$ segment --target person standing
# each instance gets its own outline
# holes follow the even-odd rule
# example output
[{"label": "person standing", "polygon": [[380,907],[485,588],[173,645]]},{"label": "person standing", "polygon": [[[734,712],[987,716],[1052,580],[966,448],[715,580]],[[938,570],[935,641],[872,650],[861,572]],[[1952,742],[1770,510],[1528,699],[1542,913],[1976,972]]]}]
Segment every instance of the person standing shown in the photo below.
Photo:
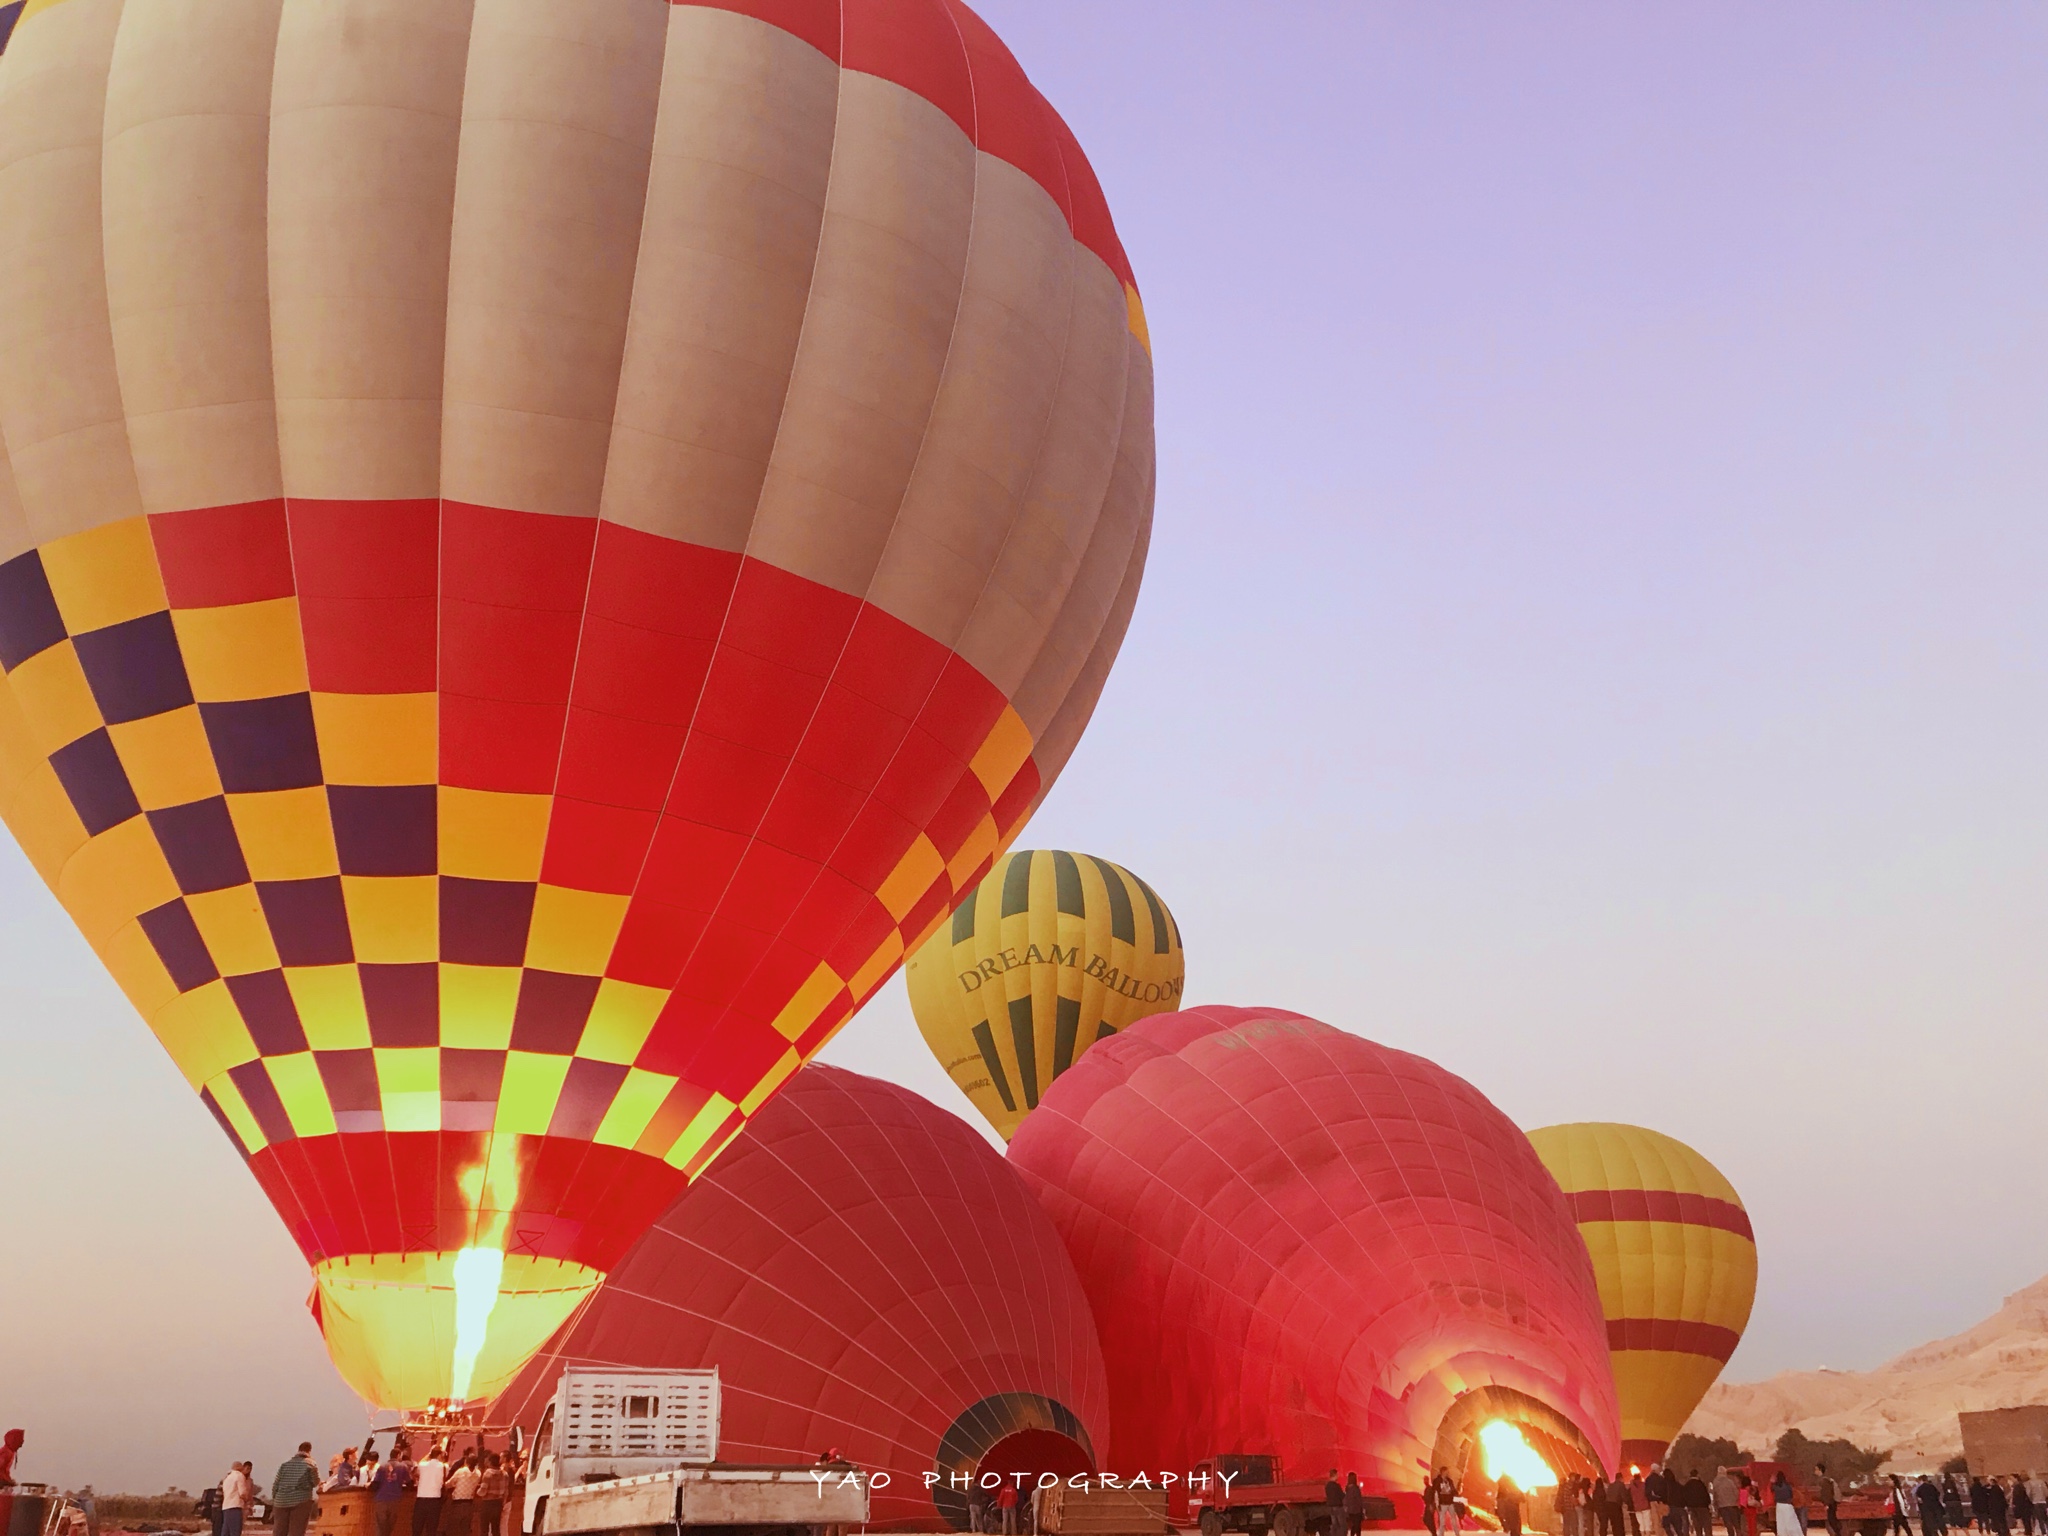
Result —
[{"label": "person standing", "polygon": [[1017,1536],[1017,1519],[1018,1491],[1013,1483],[1005,1481],[997,1494],[996,1505],[1002,1525],[1004,1536]]},{"label": "person standing", "polygon": [[[392,1536],[411,1480],[409,1465],[395,1450],[392,1459],[376,1467],[368,1474],[376,1536]],[[366,1463],[373,1459],[366,1456]]]},{"label": "person standing", "polygon": [[1329,1471],[1325,1482],[1324,1495],[1330,1536],[1345,1536],[1344,1491],[1337,1468],[1332,1467]]},{"label": "person standing", "polygon": [[2011,1536],[2010,1523],[2010,1506],[2003,1479],[1994,1476],[1984,1483],[1984,1504],[1985,1520],[1990,1530],[1995,1531],[1998,1536]]},{"label": "person standing", "polygon": [[1912,1502],[1912,1493],[1898,1474],[1890,1474],[1890,1491],[1887,1498],[1887,1511],[1891,1522],[1889,1536],[1914,1536],[1909,1507]]},{"label": "person standing", "polygon": [[443,1446],[438,1442],[431,1442],[426,1455],[417,1465],[415,1471],[415,1500],[412,1525],[413,1536],[438,1536],[445,1482],[448,1470]]},{"label": "person standing", "polygon": [[296,1454],[279,1467],[271,1489],[272,1523],[276,1536],[303,1536],[315,1509],[314,1496],[317,1488],[318,1474],[312,1459],[311,1442],[301,1442]]},{"label": "person standing", "polygon": [[1839,1514],[1840,1491],[1838,1481],[1828,1473],[1825,1464],[1816,1463],[1817,1491],[1824,1506],[1826,1526],[1830,1536],[1842,1536]]},{"label": "person standing", "polygon": [[5,1436],[0,1438],[0,1487],[11,1487],[16,1485],[15,1473],[19,1454],[25,1442],[25,1434],[21,1428],[7,1430]]},{"label": "person standing", "polygon": [[502,1515],[511,1482],[503,1468],[501,1455],[488,1452],[476,1489],[477,1536],[502,1536]]},{"label": "person standing", "polygon": [[1495,1496],[1496,1516],[1501,1526],[1503,1536],[1522,1536],[1522,1495],[1518,1486],[1510,1476],[1504,1474],[1497,1482]]},{"label": "person standing", "polygon": [[1437,1523],[1436,1528],[1437,1536],[1459,1536],[1461,1524],[1457,1485],[1446,1468],[1439,1468],[1435,1481]]},{"label": "person standing", "polygon": [[1353,1471],[1347,1475],[1344,1487],[1345,1536],[1361,1536],[1364,1516],[1364,1497],[1357,1473]]},{"label": "person standing", "polygon": [[441,1536],[472,1536],[476,1485],[480,1477],[476,1464],[477,1454],[472,1448],[451,1468],[445,1483],[442,1513]]},{"label": "person standing", "polygon": [[2011,1478],[2011,1501],[2013,1518],[2019,1525],[2024,1536],[2034,1536],[2034,1526],[2037,1507],[2028,1484],[2028,1474],[2023,1473]]},{"label": "person standing", "polygon": [[1711,1487],[1711,1498],[1727,1536],[1745,1536],[1741,1524],[1740,1487],[1735,1477],[1726,1466],[1718,1466]]},{"label": "person standing", "polygon": [[1770,1489],[1774,1515],[1775,1536],[1805,1536],[1805,1528],[1800,1516],[1794,1491],[1785,1473],[1781,1470],[1775,1475]]},{"label": "person standing", "polygon": [[1650,1517],[1650,1529],[1654,1536],[1672,1536],[1666,1518],[1667,1507],[1664,1497],[1664,1474],[1661,1464],[1653,1462],[1647,1473],[1641,1475],[1639,1481],[1648,1503],[1648,1513]]},{"label": "person standing", "polygon": [[1680,1503],[1685,1515],[1684,1528],[1691,1536],[1711,1536],[1712,1520],[1712,1500],[1710,1491],[1697,1469],[1693,1469],[1680,1487]]},{"label": "person standing", "polygon": [[242,1536],[247,1510],[253,1494],[252,1481],[244,1471],[242,1462],[235,1462],[219,1484],[221,1536]]},{"label": "person standing", "polygon": [[1914,1494],[1921,1518],[1921,1536],[1945,1536],[1946,1522],[1942,1491],[1930,1475],[1923,1473],[1919,1482],[1915,1485]]}]

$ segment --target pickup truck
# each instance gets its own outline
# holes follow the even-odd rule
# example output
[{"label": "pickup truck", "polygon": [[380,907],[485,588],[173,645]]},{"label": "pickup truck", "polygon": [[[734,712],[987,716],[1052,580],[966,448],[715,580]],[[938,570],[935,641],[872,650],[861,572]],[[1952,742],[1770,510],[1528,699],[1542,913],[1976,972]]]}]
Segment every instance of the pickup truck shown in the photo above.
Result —
[{"label": "pickup truck", "polygon": [[869,1515],[868,1477],[845,1462],[821,1462],[813,1466],[733,1464],[717,1460],[721,1401],[716,1370],[614,1371],[568,1369],[534,1432],[523,1528],[535,1536],[646,1536],[686,1527],[702,1536],[823,1536],[827,1528],[864,1525]]},{"label": "pickup truck", "polygon": [[[1270,1454],[1217,1454],[1198,1464],[1189,1483],[1189,1511],[1204,1536],[1222,1536],[1225,1531],[1247,1532],[1257,1536],[1303,1536],[1308,1531],[1326,1536],[1343,1536],[1333,1529],[1323,1476],[1310,1481],[1283,1481],[1280,1459]],[[1364,1519],[1384,1522],[1396,1518],[1393,1501],[1369,1494],[1364,1499]]]}]

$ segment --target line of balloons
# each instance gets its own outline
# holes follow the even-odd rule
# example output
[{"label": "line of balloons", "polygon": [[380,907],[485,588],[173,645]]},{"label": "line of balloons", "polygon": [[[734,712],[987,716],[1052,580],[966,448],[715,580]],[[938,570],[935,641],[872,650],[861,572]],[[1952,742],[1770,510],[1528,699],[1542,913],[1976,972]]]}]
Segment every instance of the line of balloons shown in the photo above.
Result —
[{"label": "line of balloons", "polygon": [[[1006,1142],[1013,1140],[1044,1094],[1089,1048],[1148,1016],[1180,1011],[1186,970],[1178,926],[1153,887],[1120,866],[1090,855],[1059,851],[1011,852],[911,959],[906,972],[915,1018],[936,1060]],[[1538,1129],[1527,1137],[1561,1191],[1593,1265],[1619,1408],[1622,1463],[1645,1467],[1661,1457],[1739,1344],[1754,1301],[1758,1261],[1750,1221],[1733,1186],[1704,1156],[1667,1135],[1640,1127],[1595,1122]],[[1102,1283],[1115,1287],[1127,1282],[1120,1270]]]}]

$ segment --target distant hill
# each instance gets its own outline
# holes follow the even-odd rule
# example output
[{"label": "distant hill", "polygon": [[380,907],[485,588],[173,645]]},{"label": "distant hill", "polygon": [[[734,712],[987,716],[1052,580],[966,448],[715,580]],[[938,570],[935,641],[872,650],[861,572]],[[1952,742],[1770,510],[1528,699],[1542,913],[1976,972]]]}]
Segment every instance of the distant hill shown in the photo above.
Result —
[{"label": "distant hill", "polygon": [[1961,1452],[1958,1412],[2048,1402],[2048,1277],[2008,1297],[1996,1314],[1961,1334],[1920,1346],[1869,1372],[1793,1371],[1750,1384],[1720,1384],[1712,1388],[1685,1428],[1696,1435],[1730,1438],[1747,1450],[1765,1452],[1787,1428],[1796,1427],[1813,1439],[1845,1438],[1857,1444],[1891,1450],[1896,1469],[1931,1465]]}]

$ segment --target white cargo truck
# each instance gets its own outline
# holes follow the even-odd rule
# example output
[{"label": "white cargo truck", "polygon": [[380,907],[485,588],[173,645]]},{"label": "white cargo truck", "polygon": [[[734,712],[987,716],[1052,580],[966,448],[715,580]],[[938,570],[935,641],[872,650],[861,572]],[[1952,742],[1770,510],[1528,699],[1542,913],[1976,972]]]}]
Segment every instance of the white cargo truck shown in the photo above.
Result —
[{"label": "white cargo truck", "polygon": [[720,1413],[720,1384],[716,1370],[567,1370],[534,1432],[523,1529],[535,1536],[656,1536],[665,1531],[694,1536],[822,1536],[828,1528],[864,1525],[869,1517],[868,1477],[843,1461],[806,1466],[730,1464],[717,1460]]}]

